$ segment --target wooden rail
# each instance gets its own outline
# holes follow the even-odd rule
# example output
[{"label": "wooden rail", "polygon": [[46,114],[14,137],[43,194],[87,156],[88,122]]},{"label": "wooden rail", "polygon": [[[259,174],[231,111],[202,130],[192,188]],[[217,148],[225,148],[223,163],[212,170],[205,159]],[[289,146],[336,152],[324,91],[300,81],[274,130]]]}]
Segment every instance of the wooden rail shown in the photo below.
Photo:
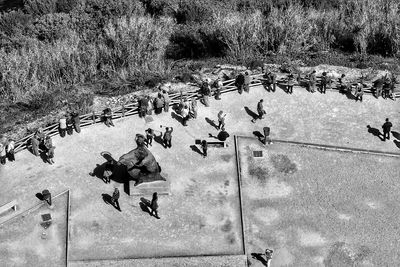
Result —
[{"label": "wooden rail", "polygon": [[[112,119],[117,119],[138,114],[139,103],[136,99],[119,107],[112,108]],[[103,122],[103,111],[94,111],[91,113],[85,114],[80,116],[80,127],[86,128],[90,125]],[[28,143],[34,134],[32,133],[15,142],[15,153],[16,153],[28,148]],[[220,94],[236,91],[235,78],[221,82],[224,83]],[[59,134],[58,129],[59,123],[57,122],[48,126],[43,129],[45,134],[52,136]],[[190,98],[200,99],[201,95],[198,89],[181,93],[183,97]],[[170,106],[180,103],[181,92],[169,93],[170,101]],[[256,74],[252,76],[251,87],[261,85],[263,84],[262,74]],[[308,80],[302,77],[299,82],[296,81],[294,85],[300,86],[308,82]],[[364,88],[364,93],[369,94],[374,94],[374,89],[370,87]],[[277,85],[287,85],[287,79],[281,79],[277,80]],[[395,101],[396,98],[400,98],[400,92],[394,92],[393,96]],[[338,90],[337,86],[332,86],[329,90]],[[215,96],[215,91],[213,91],[211,96]],[[317,87],[320,80],[318,78],[317,83]]]}]

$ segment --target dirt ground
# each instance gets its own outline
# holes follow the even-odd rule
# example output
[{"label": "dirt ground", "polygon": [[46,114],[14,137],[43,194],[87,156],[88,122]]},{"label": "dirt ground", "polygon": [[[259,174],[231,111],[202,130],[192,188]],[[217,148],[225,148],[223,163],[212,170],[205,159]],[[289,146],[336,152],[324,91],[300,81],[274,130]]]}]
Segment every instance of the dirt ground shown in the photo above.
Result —
[{"label": "dirt ground", "polygon": [[[53,199],[53,209],[49,209],[47,205],[43,205],[31,212],[27,213],[0,226],[0,266],[65,266],[66,258],[66,241],[68,192]],[[41,215],[50,213],[52,218],[52,224],[46,229],[41,226],[42,219]]]},{"label": "dirt ground", "polygon": [[[398,102],[365,96],[364,102],[357,103],[335,92],[329,92],[325,95],[307,93],[303,88],[294,88],[294,95],[288,95],[279,89],[274,93],[266,92],[261,86],[241,95],[235,92],[224,95],[220,101],[212,100],[209,108],[200,106],[198,119],[189,121],[187,127],[183,127],[170,113],[153,116],[154,122],[148,123],[135,116],[116,120],[113,129],[100,124],[83,129],[81,133],[63,138],[53,137],[56,148],[54,165],[49,165],[26,151],[16,154],[16,162],[0,166],[0,203],[5,203],[17,198],[21,210],[25,210],[38,202],[34,194],[46,188],[53,192],[59,192],[71,188],[71,207],[70,228],[71,232],[70,255],[71,260],[93,259],[114,259],[120,257],[136,257],[214,255],[222,254],[239,255],[243,251],[234,145],[230,139],[228,149],[209,148],[209,157],[204,159],[193,146],[196,139],[206,138],[210,132],[215,135],[218,131],[208,123],[216,118],[219,110],[227,112],[226,127],[229,134],[252,135],[252,131],[260,131],[264,125],[271,126],[271,138],[398,152],[400,146],[397,139],[385,142],[368,132],[367,125],[379,129],[387,116],[394,124],[394,131],[399,132],[400,119]],[[101,179],[88,175],[98,165],[105,161],[99,154],[103,151],[109,151],[117,158],[135,147],[134,138],[136,133],[142,133],[149,127],[163,131],[159,125],[173,126],[173,148],[165,149],[155,142],[151,149],[171,184],[171,194],[159,196],[159,221],[140,208],[140,197],[130,197],[123,193],[123,185],[117,181],[105,185]],[[103,194],[112,194],[114,186],[120,188],[121,194],[121,213],[103,201]],[[261,98],[265,99],[264,106],[268,114],[264,120],[252,124],[249,110],[255,113],[257,101]],[[143,197],[150,200],[151,195]]]},{"label": "dirt ground", "polygon": [[[400,262],[400,224],[396,218],[400,215],[399,203],[400,199],[398,178],[400,174],[399,158],[343,152],[329,151],[280,143],[274,143],[266,147],[259,144],[258,140],[247,138],[239,138],[239,148],[246,235],[248,253],[262,252],[267,248],[275,250],[270,266],[394,266]],[[263,266],[259,261],[250,258],[250,266]],[[253,158],[253,151],[263,151],[263,157]]]}]

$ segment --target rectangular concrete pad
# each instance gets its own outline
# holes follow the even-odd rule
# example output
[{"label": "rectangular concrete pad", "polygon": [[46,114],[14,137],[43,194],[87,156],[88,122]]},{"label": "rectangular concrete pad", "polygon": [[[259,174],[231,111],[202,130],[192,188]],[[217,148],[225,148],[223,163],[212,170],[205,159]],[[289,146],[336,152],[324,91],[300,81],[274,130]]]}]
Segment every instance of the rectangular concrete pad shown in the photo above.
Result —
[{"label": "rectangular concrete pad", "polygon": [[137,259],[114,260],[100,261],[92,261],[88,262],[80,261],[71,261],[69,264],[70,267],[94,267],[98,266],[119,267],[144,267],[142,266],[151,267],[180,266],[201,267],[247,267],[247,257],[244,255],[230,255],[228,256],[210,256],[188,257],[166,258]]},{"label": "rectangular concrete pad", "polygon": [[[275,249],[271,266],[396,266],[400,260],[400,242],[400,224],[398,220],[400,213],[400,181],[400,159],[395,157],[326,150],[289,144],[275,143],[264,148],[258,140],[250,138],[238,138],[240,160],[246,246],[247,253],[262,253],[266,248]],[[253,158],[252,150],[264,150],[264,158]],[[249,257],[252,266],[262,266],[259,262]]]}]

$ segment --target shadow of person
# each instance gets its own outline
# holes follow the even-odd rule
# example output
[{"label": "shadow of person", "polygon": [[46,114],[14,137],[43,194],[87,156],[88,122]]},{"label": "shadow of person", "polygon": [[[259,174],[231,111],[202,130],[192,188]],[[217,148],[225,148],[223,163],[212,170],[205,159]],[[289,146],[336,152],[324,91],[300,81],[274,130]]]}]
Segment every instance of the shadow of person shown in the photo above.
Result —
[{"label": "shadow of person", "polygon": [[246,105],[244,108],[247,114],[254,120],[258,118],[258,115],[247,107]]},{"label": "shadow of person", "polygon": [[277,82],[276,87],[279,88],[286,93],[288,93],[287,89],[287,85],[284,83],[278,83]]},{"label": "shadow of person", "polygon": [[45,200],[44,199],[42,193],[36,193],[35,196],[41,201]]},{"label": "shadow of person", "polygon": [[259,131],[253,131],[253,134],[259,139],[264,138],[263,134]]},{"label": "shadow of person", "polygon": [[182,124],[183,123],[182,118],[181,116],[176,113],[177,112],[172,111],[171,113],[171,117],[176,120],[180,123]]},{"label": "shadow of person", "polygon": [[355,100],[356,98],[352,93],[351,91],[347,91],[344,93],[347,98],[351,100]]},{"label": "shadow of person", "polygon": [[205,119],[207,123],[208,123],[213,127],[217,129],[218,129],[218,125],[215,124],[214,120],[209,119],[211,118],[206,117]]},{"label": "shadow of person", "polygon": [[264,265],[264,266],[268,266],[268,263],[264,258],[262,253],[251,253],[252,258],[257,260],[261,262],[260,263]]},{"label": "shadow of person", "polygon": [[399,133],[395,131],[391,131],[393,137],[399,140],[400,140],[400,133]]},{"label": "shadow of person", "polygon": [[400,149],[400,142],[396,140],[393,140],[394,144]]},{"label": "shadow of person", "polygon": [[112,205],[112,200],[111,202],[112,197],[108,194],[102,194],[102,198],[105,203],[108,204]]},{"label": "shadow of person", "polygon": [[368,132],[374,135],[375,136],[376,136],[381,140],[383,140],[382,134],[379,129],[371,127],[372,126],[368,125],[367,124]]},{"label": "shadow of person", "polygon": [[[125,183],[128,179],[129,181],[129,174],[128,174],[126,166],[121,164],[122,165],[114,164],[112,170],[112,174],[110,177],[110,179],[116,182],[121,183]],[[93,170],[93,171],[89,173],[90,176],[99,178],[100,179],[104,181],[104,170],[105,172],[107,162],[106,162],[102,164],[96,164],[96,166]]]},{"label": "shadow of person", "polygon": [[193,150],[192,151],[196,152],[201,155],[203,155],[203,154],[200,150],[196,145],[192,145],[189,147]]},{"label": "shadow of person", "polygon": [[151,202],[147,199],[143,197],[139,199],[142,201],[139,204],[139,205],[142,210],[142,211],[148,213],[151,217],[151,213],[150,208]]},{"label": "shadow of person", "polygon": [[155,135],[154,137],[154,141],[159,144],[163,146],[164,147],[163,137],[163,133],[161,131],[160,135]]}]

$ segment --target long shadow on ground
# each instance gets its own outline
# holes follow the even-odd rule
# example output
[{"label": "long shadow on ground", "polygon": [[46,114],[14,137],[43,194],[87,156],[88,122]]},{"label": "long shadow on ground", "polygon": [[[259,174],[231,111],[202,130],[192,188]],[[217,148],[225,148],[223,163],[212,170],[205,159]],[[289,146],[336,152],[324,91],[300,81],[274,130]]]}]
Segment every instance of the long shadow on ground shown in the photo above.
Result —
[{"label": "long shadow on ground", "polygon": [[377,137],[382,141],[383,141],[383,137],[382,139],[383,134],[381,133],[379,129],[371,127],[370,125],[367,125],[368,132]]},{"label": "long shadow on ground", "polygon": [[205,119],[207,123],[211,125],[213,127],[217,129],[218,125],[215,124],[214,120],[211,119],[207,117]]},{"label": "long shadow on ground", "polygon": [[400,140],[400,133],[396,132],[397,131],[393,131],[391,132],[393,137],[399,140]]},{"label": "long shadow on ground", "polygon": [[246,112],[251,118],[255,120],[256,119],[258,118],[258,115],[253,111],[246,106],[244,108]]}]

